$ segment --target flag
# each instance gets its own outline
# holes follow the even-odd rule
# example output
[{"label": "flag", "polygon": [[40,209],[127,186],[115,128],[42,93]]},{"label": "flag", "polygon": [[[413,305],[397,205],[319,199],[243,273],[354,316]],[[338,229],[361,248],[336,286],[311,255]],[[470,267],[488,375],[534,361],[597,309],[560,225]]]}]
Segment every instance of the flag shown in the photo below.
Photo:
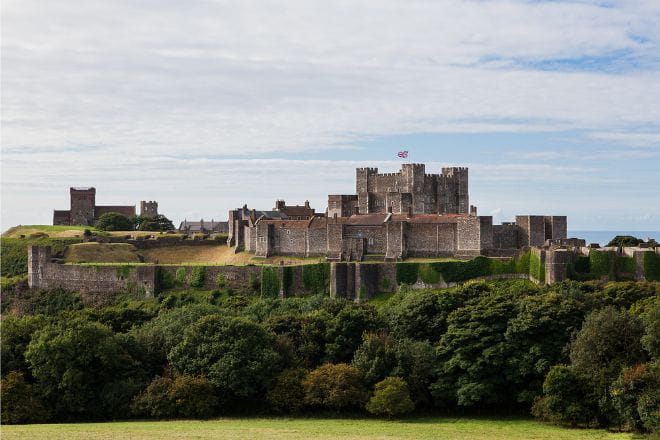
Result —
[{"label": "flag", "polygon": [[397,156],[400,158],[407,158],[408,156],[408,151],[406,150],[407,151],[402,151],[398,152]]}]

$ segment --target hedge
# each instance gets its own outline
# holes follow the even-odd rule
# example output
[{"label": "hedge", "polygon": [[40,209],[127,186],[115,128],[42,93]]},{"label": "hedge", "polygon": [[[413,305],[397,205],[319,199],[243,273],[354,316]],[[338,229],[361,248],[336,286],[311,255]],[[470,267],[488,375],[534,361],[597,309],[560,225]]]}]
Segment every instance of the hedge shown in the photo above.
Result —
[{"label": "hedge", "polygon": [[419,269],[419,263],[409,263],[401,262],[396,264],[396,280],[398,284],[413,284],[417,282]]},{"label": "hedge", "polygon": [[0,245],[1,249],[0,256],[1,275],[9,277],[27,274],[28,247],[31,245],[50,246],[53,254],[63,251],[66,246],[82,242],[82,238],[51,238],[46,237],[42,238],[28,238],[24,239],[16,238],[0,238]]},{"label": "hedge", "polygon": [[277,268],[264,266],[261,271],[261,297],[276,297],[279,295],[280,287],[279,277],[277,272]]},{"label": "hedge", "polygon": [[192,270],[190,277],[190,286],[196,288],[200,288],[204,287],[206,275],[206,266],[195,266]]},{"label": "hedge", "polygon": [[316,293],[314,294],[326,293],[328,290],[330,278],[330,263],[318,263],[316,264],[303,265],[302,268],[303,283],[305,290],[309,293]]}]

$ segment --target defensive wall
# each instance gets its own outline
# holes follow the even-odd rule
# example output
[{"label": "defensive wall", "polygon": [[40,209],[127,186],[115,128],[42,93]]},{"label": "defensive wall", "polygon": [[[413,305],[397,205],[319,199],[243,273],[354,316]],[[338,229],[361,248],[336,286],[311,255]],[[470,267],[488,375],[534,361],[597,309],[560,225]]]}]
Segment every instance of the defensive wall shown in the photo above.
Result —
[{"label": "defensive wall", "polygon": [[275,297],[285,297],[326,292],[332,296],[348,298],[358,301],[367,299],[378,292],[394,292],[404,284],[414,288],[446,288],[471,279],[483,279],[487,280],[517,278],[531,280],[539,284],[551,284],[568,279],[599,279],[604,281],[619,279],[660,281],[660,248],[600,249],[551,249],[531,248],[513,258],[489,258],[481,256],[466,261],[410,262],[336,262],[289,266],[199,266],[127,264],[64,264],[53,262],[50,247],[44,246],[31,246],[28,251],[28,283],[31,288],[42,289],[63,288],[97,296],[111,295],[117,292],[137,292],[151,298],[158,291],[175,287],[192,287],[209,290],[227,287],[238,293],[258,294]]}]

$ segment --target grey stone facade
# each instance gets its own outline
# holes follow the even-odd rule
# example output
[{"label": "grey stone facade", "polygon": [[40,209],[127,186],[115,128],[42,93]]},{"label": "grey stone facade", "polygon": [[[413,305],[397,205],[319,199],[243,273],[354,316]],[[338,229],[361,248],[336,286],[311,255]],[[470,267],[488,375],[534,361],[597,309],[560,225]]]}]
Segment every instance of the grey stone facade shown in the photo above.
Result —
[{"label": "grey stone facade", "polygon": [[[54,210],[53,215],[53,225],[71,225],[92,226],[101,215],[110,212],[117,212],[129,218],[135,216],[136,212],[135,205],[96,205],[96,189],[93,187],[70,187],[70,210]],[[142,201],[141,208],[157,213],[157,203],[153,201],[147,202]]]}]

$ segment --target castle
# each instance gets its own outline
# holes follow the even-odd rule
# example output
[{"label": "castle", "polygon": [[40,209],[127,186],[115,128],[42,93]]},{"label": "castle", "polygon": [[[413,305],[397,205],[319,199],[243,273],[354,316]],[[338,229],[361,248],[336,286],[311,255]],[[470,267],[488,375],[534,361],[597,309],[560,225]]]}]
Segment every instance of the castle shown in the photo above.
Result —
[{"label": "castle", "polygon": [[[84,226],[93,225],[100,216],[106,213],[112,212],[116,212],[130,218],[136,215],[136,209],[135,205],[130,206],[126,205],[96,205],[96,189],[93,187],[70,187],[70,210],[54,210],[53,215],[53,225],[80,225]],[[155,201],[140,201],[140,215],[148,217],[155,217],[158,213],[158,203]]]},{"label": "castle", "polygon": [[404,164],[398,173],[379,174],[377,168],[357,168],[356,173],[356,195],[329,195],[326,216],[316,214],[310,209],[306,215],[290,218],[280,210],[270,211],[248,210],[247,206],[229,212],[229,230],[228,243],[236,252],[244,250],[261,257],[284,255],[304,257],[325,256],[330,261],[349,261],[374,260],[395,261],[410,257],[471,257],[479,255],[496,256],[514,256],[520,249],[545,245],[547,240],[558,244],[567,239],[567,221],[565,216],[519,215],[514,223],[493,224],[491,216],[478,216],[476,207],[469,205],[467,168],[443,168],[441,174],[426,174],[424,164]]}]

